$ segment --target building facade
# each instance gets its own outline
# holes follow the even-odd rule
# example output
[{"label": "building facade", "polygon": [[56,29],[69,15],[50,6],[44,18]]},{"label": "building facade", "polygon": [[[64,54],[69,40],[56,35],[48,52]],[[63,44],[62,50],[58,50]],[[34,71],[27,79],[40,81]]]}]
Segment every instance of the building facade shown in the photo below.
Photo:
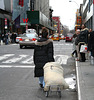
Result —
[{"label": "building facade", "polygon": [[[12,31],[16,31],[18,33],[24,33],[26,29],[26,24],[28,23],[24,22],[27,21],[27,11],[30,9],[29,6],[30,8],[29,4],[29,0],[13,0],[13,7],[12,20],[13,21],[12,26]],[[30,24],[28,24],[28,25],[29,25]]]},{"label": "building facade", "polygon": [[80,5],[80,9],[77,9],[76,13],[76,17],[75,28],[75,32],[77,29],[81,29],[82,21],[82,9],[81,11],[82,5]]},{"label": "building facade", "polygon": [[[9,31],[10,30],[10,26],[12,15],[12,8],[11,4],[12,0],[0,0],[0,36],[4,33],[5,35],[6,31]],[[6,25],[5,22],[5,18],[6,20]]]},{"label": "building facade", "polygon": [[14,32],[15,30],[21,33],[24,33],[26,29],[27,28],[25,28],[27,23],[28,27],[29,28],[33,28],[37,30],[37,33],[39,33],[42,27],[46,27],[50,30],[54,30],[54,29],[51,25],[51,20],[48,18],[50,17],[49,14],[50,11],[49,10],[50,6],[49,8],[49,0],[13,0],[13,14],[12,18],[13,22],[14,22],[12,26],[13,26]]},{"label": "building facade", "polygon": [[40,11],[48,18],[49,18],[49,0],[34,0],[35,2],[35,10],[39,10]]},{"label": "building facade", "polygon": [[83,0],[83,22],[87,27],[88,28],[94,30],[94,0]]},{"label": "building facade", "polygon": [[56,21],[56,26],[55,24],[56,30],[56,32],[60,34],[61,25],[60,21],[60,17],[58,16],[53,16],[52,19]]}]

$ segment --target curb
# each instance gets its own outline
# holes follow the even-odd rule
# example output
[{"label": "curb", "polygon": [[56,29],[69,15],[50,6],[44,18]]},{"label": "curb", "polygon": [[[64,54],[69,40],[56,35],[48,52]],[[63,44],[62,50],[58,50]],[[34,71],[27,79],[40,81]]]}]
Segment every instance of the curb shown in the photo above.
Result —
[{"label": "curb", "polygon": [[77,82],[77,86],[78,96],[78,100],[81,100],[81,94],[79,81],[79,77],[78,66],[79,68],[77,61],[76,62],[76,70]]}]

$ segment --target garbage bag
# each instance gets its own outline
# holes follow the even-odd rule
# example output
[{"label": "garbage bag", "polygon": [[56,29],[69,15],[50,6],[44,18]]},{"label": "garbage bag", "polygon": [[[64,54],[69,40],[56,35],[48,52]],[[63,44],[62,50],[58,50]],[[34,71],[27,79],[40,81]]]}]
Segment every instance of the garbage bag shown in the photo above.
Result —
[{"label": "garbage bag", "polygon": [[61,90],[64,89],[68,89],[69,87],[64,78],[63,73],[63,69],[61,65],[59,63],[55,62],[49,62],[45,64],[44,69],[44,77],[45,85],[44,90],[47,91],[49,90],[49,86],[60,86]]}]

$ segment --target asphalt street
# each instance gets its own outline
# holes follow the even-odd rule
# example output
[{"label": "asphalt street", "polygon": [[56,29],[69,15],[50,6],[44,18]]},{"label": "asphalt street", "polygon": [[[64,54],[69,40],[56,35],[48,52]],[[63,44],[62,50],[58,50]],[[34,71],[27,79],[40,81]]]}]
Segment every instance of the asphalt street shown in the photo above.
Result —
[{"label": "asphalt street", "polygon": [[50,93],[48,99],[46,96],[45,98],[45,93],[39,86],[38,82],[38,78],[34,78],[34,71],[33,54],[33,48],[27,48],[21,49],[19,48],[19,44],[1,45],[0,48],[0,100],[45,100],[77,100],[77,93],[75,89],[76,80],[75,73],[75,62],[73,58],[71,57],[72,47],[72,43],[68,42],[66,44],[63,40],[59,42],[58,41],[54,41],[54,55],[55,61],[60,63],[64,69],[64,77],[67,83],[69,84],[70,88],[70,89],[62,91],[62,96],[60,99],[56,93]]}]

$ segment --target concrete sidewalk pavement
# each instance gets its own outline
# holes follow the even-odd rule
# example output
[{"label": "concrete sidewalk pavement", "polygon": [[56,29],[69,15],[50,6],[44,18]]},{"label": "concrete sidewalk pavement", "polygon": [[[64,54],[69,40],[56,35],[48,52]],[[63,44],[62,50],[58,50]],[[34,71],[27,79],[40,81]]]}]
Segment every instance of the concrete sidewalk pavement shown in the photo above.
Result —
[{"label": "concrete sidewalk pavement", "polygon": [[78,96],[78,100],[94,100],[94,65],[91,65],[89,60],[85,62],[82,62],[76,61],[76,67],[77,81]]}]

